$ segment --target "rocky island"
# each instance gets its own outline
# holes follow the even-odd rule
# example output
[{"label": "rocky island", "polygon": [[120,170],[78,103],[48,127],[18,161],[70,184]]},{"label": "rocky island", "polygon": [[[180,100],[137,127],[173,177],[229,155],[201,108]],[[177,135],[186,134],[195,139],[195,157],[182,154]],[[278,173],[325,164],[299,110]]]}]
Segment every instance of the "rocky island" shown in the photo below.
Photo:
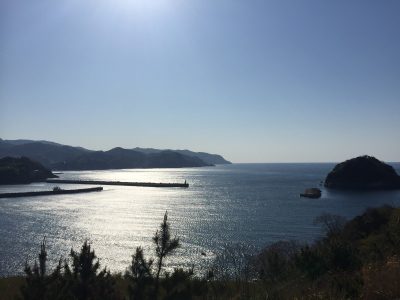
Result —
[{"label": "rocky island", "polygon": [[374,157],[365,155],[351,159],[336,165],[332,171],[326,177],[324,185],[328,188],[345,189],[400,189],[400,177],[396,172],[392,166],[380,161]]},{"label": "rocky island", "polygon": [[14,157],[5,157],[0,160],[0,184],[24,184],[34,182],[43,181],[49,178],[58,178],[52,172],[43,167],[40,163],[33,161],[26,157],[22,157],[18,158]]},{"label": "rocky island", "polygon": [[316,188],[309,188],[304,191],[304,193],[301,193],[300,196],[301,197],[311,198],[316,199],[321,197],[322,193],[320,189]]}]

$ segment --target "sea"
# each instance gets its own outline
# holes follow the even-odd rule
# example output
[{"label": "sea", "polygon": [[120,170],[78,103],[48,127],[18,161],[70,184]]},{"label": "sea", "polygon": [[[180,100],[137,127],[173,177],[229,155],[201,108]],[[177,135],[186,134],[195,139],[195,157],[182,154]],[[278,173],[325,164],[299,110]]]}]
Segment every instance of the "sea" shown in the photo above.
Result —
[{"label": "sea", "polygon": [[[45,239],[50,267],[55,265],[60,259],[68,259],[71,248],[78,252],[85,241],[90,243],[102,265],[114,273],[126,271],[137,246],[142,246],[147,257],[155,257],[152,238],[167,212],[172,234],[180,239],[181,246],[174,255],[166,260],[167,268],[194,266],[195,270],[201,272],[209,267],[217,255],[230,247],[245,246],[255,252],[275,242],[293,240],[302,243],[312,243],[324,234],[320,225],[314,223],[315,218],[325,213],[340,215],[348,219],[360,214],[368,208],[386,204],[396,206],[400,205],[400,191],[374,191],[366,192],[326,190],[322,184],[327,174],[334,167],[333,163],[272,163],[268,164],[236,164],[211,167],[171,169],[133,169],[90,171],[66,171],[59,174],[61,179],[152,182],[189,182],[189,188],[172,188],[105,186],[103,191],[83,194],[13,198],[0,198],[0,277],[23,274],[25,263],[33,264],[39,253],[41,242]],[[44,183],[34,183],[26,185],[9,185],[0,187],[0,193],[10,192],[51,190],[56,184]],[[309,187],[319,187],[322,191],[322,197],[318,199],[300,198],[299,194]],[[57,184],[63,189],[82,188],[88,186],[69,184]],[[390,163],[396,170],[400,175],[400,163]]]}]

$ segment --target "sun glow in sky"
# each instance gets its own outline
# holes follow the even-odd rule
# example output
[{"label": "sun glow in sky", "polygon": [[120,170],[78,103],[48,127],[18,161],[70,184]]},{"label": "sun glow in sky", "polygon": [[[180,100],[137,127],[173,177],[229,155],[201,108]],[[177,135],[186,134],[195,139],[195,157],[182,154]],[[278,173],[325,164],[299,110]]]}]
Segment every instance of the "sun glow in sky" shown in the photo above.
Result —
[{"label": "sun glow in sky", "polygon": [[113,1],[108,0],[107,2],[112,6],[119,8],[117,9],[125,10],[129,10],[133,9],[145,13],[164,10],[174,3],[175,0],[111,0]]},{"label": "sun glow in sky", "polygon": [[251,1],[171,0],[58,0],[5,0],[0,3],[0,137],[10,139],[22,138],[43,139],[95,149],[108,149],[115,146],[129,147],[181,148],[218,153],[235,162],[338,161],[358,155],[369,154],[387,161],[400,161],[400,56],[400,2],[363,0],[350,1],[288,0]]},{"label": "sun glow in sky", "polygon": [[151,21],[155,22],[155,19],[160,17],[164,14],[170,13],[178,1],[176,0],[100,0],[93,6],[97,6],[100,9],[107,10],[110,14],[114,13],[119,14],[123,17],[127,16],[129,17],[142,19],[154,19]]}]

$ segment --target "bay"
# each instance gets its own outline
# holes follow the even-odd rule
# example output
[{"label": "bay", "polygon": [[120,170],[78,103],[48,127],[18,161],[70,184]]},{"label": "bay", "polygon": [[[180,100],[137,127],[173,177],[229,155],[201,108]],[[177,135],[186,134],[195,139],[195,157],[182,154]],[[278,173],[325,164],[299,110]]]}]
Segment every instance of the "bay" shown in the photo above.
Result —
[{"label": "bay", "polygon": [[[302,242],[311,242],[322,235],[321,227],[312,224],[315,218],[323,213],[337,214],[350,218],[363,212],[366,208],[387,204],[396,206],[400,205],[400,191],[385,191],[363,192],[337,191],[324,189],[320,184],[335,164],[244,164],[222,165],[214,167],[173,169],[144,169],[66,172],[60,175],[61,179],[134,181],[143,182],[189,182],[190,188],[164,188],[105,186],[102,192],[83,194],[0,199],[0,276],[8,276],[22,273],[25,262],[32,263],[37,256],[41,241],[46,237],[49,261],[53,266],[61,257],[67,258],[71,248],[78,250],[86,239],[91,243],[103,267],[107,266],[113,272],[122,272],[126,269],[137,246],[142,246],[150,257],[153,253],[151,239],[167,211],[173,232],[181,239],[182,247],[169,262],[168,267],[189,266],[193,263],[200,270],[210,264],[216,253],[228,245],[242,243],[258,249],[280,240],[296,240]],[[27,185],[0,186],[0,193],[52,189],[56,184],[34,183]],[[323,196],[319,199],[300,198],[299,193],[310,187],[321,187]],[[59,184],[64,189],[84,187],[81,185]],[[400,163],[392,163],[398,173],[400,169]]]}]

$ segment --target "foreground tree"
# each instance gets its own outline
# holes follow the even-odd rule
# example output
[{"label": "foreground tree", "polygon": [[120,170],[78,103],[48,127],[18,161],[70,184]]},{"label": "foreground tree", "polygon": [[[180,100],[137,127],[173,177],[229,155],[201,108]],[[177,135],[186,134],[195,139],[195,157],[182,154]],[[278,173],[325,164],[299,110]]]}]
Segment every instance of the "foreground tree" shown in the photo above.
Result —
[{"label": "foreground tree", "polygon": [[154,243],[156,248],[155,250],[157,259],[156,269],[155,286],[155,292],[156,298],[158,295],[160,274],[162,269],[165,258],[172,254],[180,245],[179,237],[171,238],[170,226],[167,220],[169,215],[165,212],[164,218],[159,230],[157,230],[153,238]]},{"label": "foreground tree", "polygon": [[33,299],[31,300],[40,299],[45,299],[46,291],[47,286],[45,280],[47,254],[46,250],[45,241],[45,237],[41,245],[41,250],[39,254],[39,267],[36,260],[32,268],[26,263],[24,271],[26,275],[26,285],[22,289],[23,299]]},{"label": "foreground tree", "polygon": [[129,291],[129,299],[146,299],[151,293],[151,285],[154,281],[152,271],[153,259],[146,260],[144,257],[143,250],[141,247],[136,247],[136,253],[132,257],[132,262],[125,276],[130,282],[128,287]]},{"label": "foreground tree", "polygon": [[45,237],[41,245],[41,249],[39,255],[39,266],[36,260],[32,268],[27,263],[24,270],[26,276],[25,280],[25,284],[21,290],[22,298],[28,300],[37,300],[54,299],[54,291],[52,287],[57,285],[60,281],[61,275],[61,260],[53,272],[49,275],[47,275],[47,259],[46,242]]},{"label": "foreground tree", "polygon": [[85,241],[79,253],[78,253],[71,249],[70,256],[72,260],[72,269],[66,262],[64,267],[66,272],[64,274],[66,282],[68,286],[69,296],[74,299],[84,300],[89,299],[116,299],[118,298],[115,292],[115,281],[109,272],[105,268],[99,272],[100,265],[94,251],[91,250],[91,246]]}]

